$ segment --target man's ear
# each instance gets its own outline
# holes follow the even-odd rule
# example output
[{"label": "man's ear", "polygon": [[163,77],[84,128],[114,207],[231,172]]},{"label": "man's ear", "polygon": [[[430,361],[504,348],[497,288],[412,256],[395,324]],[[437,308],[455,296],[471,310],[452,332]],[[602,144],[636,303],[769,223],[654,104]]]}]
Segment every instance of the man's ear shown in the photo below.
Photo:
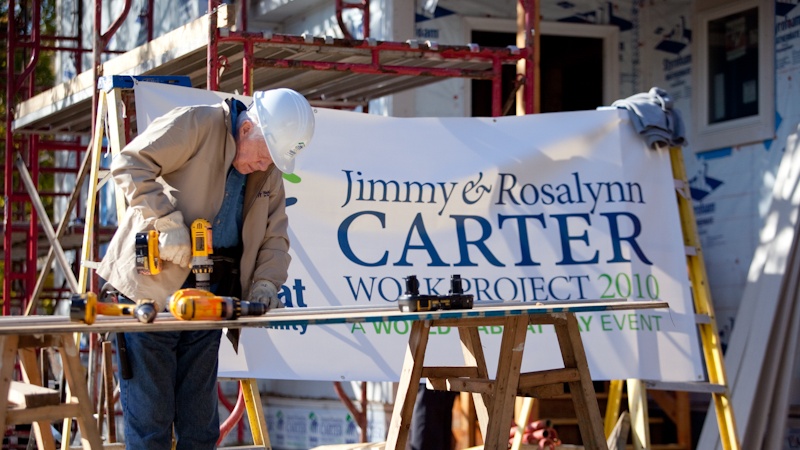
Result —
[{"label": "man's ear", "polygon": [[249,134],[252,130],[254,125],[252,121],[248,120],[244,120],[241,126],[239,131],[240,135],[245,136]]}]

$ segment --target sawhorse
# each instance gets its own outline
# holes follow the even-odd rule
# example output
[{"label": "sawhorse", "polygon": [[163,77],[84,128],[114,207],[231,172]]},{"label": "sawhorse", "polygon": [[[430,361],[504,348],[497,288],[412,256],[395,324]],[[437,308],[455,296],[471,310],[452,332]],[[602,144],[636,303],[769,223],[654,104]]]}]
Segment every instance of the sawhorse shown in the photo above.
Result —
[{"label": "sawhorse", "polygon": [[[0,335],[0,353],[3,357],[0,361],[0,423],[6,426],[21,423],[32,423],[37,446],[41,450],[55,450],[55,440],[49,424],[52,420],[77,418],[83,448],[97,450],[104,447],[94,417],[85,380],[85,376],[73,335],[65,332],[65,334],[19,335]],[[24,382],[31,387],[41,387],[41,377],[35,352],[35,348],[56,348],[61,356],[67,388],[67,399],[62,403],[54,404],[14,406],[9,404],[8,398],[18,354]],[[69,426],[69,421],[65,419],[65,426]],[[62,442],[62,448],[67,448],[66,444]]]}]

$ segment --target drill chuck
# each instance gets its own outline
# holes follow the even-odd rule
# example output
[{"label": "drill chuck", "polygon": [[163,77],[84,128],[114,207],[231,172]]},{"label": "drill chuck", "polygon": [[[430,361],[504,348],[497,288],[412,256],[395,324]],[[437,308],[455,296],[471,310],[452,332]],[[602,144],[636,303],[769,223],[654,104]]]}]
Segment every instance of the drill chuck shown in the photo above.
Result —
[{"label": "drill chuck", "polygon": [[267,311],[267,306],[262,303],[245,301],[241,301],[241,316],[259,316],[264,315]]}]

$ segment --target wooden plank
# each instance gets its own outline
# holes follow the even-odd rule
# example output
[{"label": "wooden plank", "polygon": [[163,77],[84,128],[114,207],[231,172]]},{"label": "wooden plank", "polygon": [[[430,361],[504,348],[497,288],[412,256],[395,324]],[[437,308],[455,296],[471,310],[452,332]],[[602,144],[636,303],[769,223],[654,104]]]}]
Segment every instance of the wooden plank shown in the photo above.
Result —
[{"label": "wooden plank", "polygon": [[504,326],[498,363],[497,373],[495,379],[495,388],[490,413],[491,420],[487,429],[484,446],[488,450],[506,450],[508,446],[508,428],[513,418],[514,404],[520,373],[522,358],[524,351],[528,320],[526,316],[508,317]]},{"label": "wooden plank", "polygon": [[[0,336],[0,392],[8,392],[12,379],[15,367],[18,341],[18,336]],[[5,427],[8,422],[7,413],[8,415],[8,402],[7,395],[0,395],[0,426]]]},{"label": "wooden plank", "polygon": [[561,383],[579,381],[580,379],[580,374],[577,368],[564,368],[562,369],[554,369],[528,373],[520,374],[519,387],[524,388],[548,385],[556,383]]},{"label": "wooden plank", "polygon": [[570,390],[575,409],[584,446],[589,450],[607,450],[607,444],[604,437],[602,420],[599,412],[599,408],[595,394],[575,314],[568,314],[563,321],[559,321],[555,324],[555,328],[565,367],[570,368],[576,368],[580,374],[580,381],[569,382]]},{"label": "wooden plank", "polygon": [[632,379],[628,379],[626,383],[628,395],[629,410],[631,418],[632,438],[634,450],[646,450],[650,448],[649,419],[649,413],[647,403],[647,392],[641,380]]},{"label": "wooden plank", "polygon": [[[102,341],[102,364],[101,368],[103,380],[102,387],[105,399],[105,408],[100,408],[105,410],[107,417],[106,425],[107,429],[107,437],[106,442],[111,443],[117,442],[116,425],[116,416],[114,408],[114,390],[115,386],[113,362],[112,363],[113,345],[110,341]],[[98,426],[99,430],[103,430],[102,415],[98,414]]]},{"label": "wooden plank", "polygon": [[431,321],[414,321],[412,324],[405,358],[402,370],[387,438],[387,443],[390,449],[405,449],[411,424],[411,418],[424,362],[424,357],[430,331]]},{"label": "wooden plank", "polygon": [[478,374],[478,370],[476,366],[469,367],[465,366],[461,367],[460,366],[452,367],[438,366],[440,367],[424,367],[422,373],[422,378],[458,378],[462,377],[473,378],[480,378]]},{"label": "wooden plank", "polygon": [[[463,326],[458,328],[465,365],[477,367],[478,371],[477,377],[487,379],[489,378],[479,332],[476,326],[464,327]],[[481,436],[486,437],[489,420],[489,409],[493,399],[492,395],[486,394],[474,393],[472,396],[475,411],[480,428]]]},{"label": "wooden plank", "polygon": [[78,403],[78,412],[72,416],[77,420],[84,449],[98,449],[102,447],[102,441],[94,420],[92,408],[84,378],[84,370],[81,364],[77,347],[70,334],[61,335],[61,344],[59,348],[62,358],[66,380],[70,393]]},{"label": "wooden plank", "polygon": [[59,341],[58,337],[50,334],[24,335],[20,333],[18,348],[43,348],[56,346]]},{"label": "wooden plank", "polygon": [[540,399],[553,398],[565,394],[564,384],[560,383],[541,386],[534,386],[523,388],[519,388],[517,391],[517,396],[524,397],[528,397],[536,399]]},{"label": "wooden plank", "polygon": [[[14,409],[8,409],[6,423],[7,425],[18,424],[25,424],[39,422],[46,422],[58,420],[67,417],[80,417],[82,413],[81,406],[77,403],[64,403],[57,405],[45,406],[36,408]],[[95,434],[97,430],[95,426]]]},{"label": "wooden plank", "polygon": [[625,450],[628,437],[630,430],[630,417],[628,411],[623,411],[615,425],[612,429],[607,439],[607,443],[609,450]]},{"label": "wooden plank", "polygon": [[55,390],[27,383],[12,381],[8,394],[8,401],[17,407],[24,408],[32,408],[51,405],[56,405],[60,403],[60,394]]},{"label": "wooden plank", "polygon": [[448,378],[428,378],[427,383],[435,390],[459,392],[469,392],[483,394],[492,394],[494,387],[494,380],[484,379]]},{"label": "wooden plank", "polygon": [[519,412],[515,411],[516,421],[515,419],[516,431],[511,445],[510,450],[520,450],[525,429],[530,420],[534,402],[533,398],[527,397],[522,400],[522,404],[520,407],[519,402],[520,398],[517,398],[517,406],[519,406]]},{"label": "wooden plank", "polygon": [[290,325],[314,325],[384,321],[389,322],[427,320],[437,322],[442,318],[458,319],[452,323],[462,323],[460,319],[471,319],[471,326],[482,326],[486,323],[494,323],[497,317],[523,315],[533,322],[538,317],[557,317],[567,312],[590,312],[668,308],[668,303],[659,301],[630,302],[626,301],[592,302],[581,303],[552,301],[546,305],[525,303],[506,304],[476,307],[468,310],[442,310],[438,311],[405,313],[393,307],[344,307],[326,308],[322,311],[317,311],[313,308],[286,308],[271,311],[260,317],[244,317],[230,321],[181,321],[164,312],[160,314],[154,323],[141,323],[130,317],[119,317],[99,316],[93,326],[71,321],[66,316],[32,316],[9,318],[0,316],[0,335],[40,335],[68,333],[137,332],[204,330],[227,328],[264,327]]},{"label": "wooden plank", "polygon": [[[653,399],[675,425],[677,437],[677,443],[685,448],[690,448],[692,439],[691,430],[690,403],[688,392],[680,391],[671,392],[647,389],[648,396]],[[778,448],[773,446],[764,448]]]},{"label": "wooden plank", "polygon": [[[36,352],[38,351],[33,348],[20,348],[18,352],[21,372],[24,382],[30,386],[34,386],[42,388],[43,378],[39,367],[39,363]],[[49,420],[40,420],[33,423],[33,427],[34,437],[38,448],[43,449],[55,449],[55,441]],[[53,404],[60,404],[60,394],[56,391],[51,391],[55,393],[55,398]],[[43,405],[33,405],[36,406],[45,406]]]}]

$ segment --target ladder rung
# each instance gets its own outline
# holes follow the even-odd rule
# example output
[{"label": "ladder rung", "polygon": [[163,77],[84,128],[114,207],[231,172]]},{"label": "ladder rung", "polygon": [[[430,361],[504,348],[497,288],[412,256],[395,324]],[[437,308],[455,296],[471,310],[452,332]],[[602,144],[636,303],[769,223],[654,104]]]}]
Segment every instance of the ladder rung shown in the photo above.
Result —
[{"label": "ladder rung", "polygon": [[85,261],[81,261],[81,266],[91,269],[95,270],[99,268],[100,264],[100,262],[84,260]]},{"label": "ladder rung", "polygon": [[711,323],[711,319],[709,315],[704,313],[696,313],[695,316],[695,323],[698,324],[709,324]]},{"label": "ladder rung", "polygon": [[98,190],[102,187],[111,179],[110,170],[104,169],[100,169],[102,170],[98,170],[98,181],[97,190]]},{"label": "ladder rung", "polygon": [[686,199],[689,199],[688,183],[684,180],[677,179],[673,179],[674,183],[674,186],[676,190],[680,195]]},{"label": "ladder rung", "polygon": [[723,394],[728,392],[727,386],[704,382],[673,382],[651,381],[643,381],[645,388],[655,390],[676,391],[702,393]]}]

